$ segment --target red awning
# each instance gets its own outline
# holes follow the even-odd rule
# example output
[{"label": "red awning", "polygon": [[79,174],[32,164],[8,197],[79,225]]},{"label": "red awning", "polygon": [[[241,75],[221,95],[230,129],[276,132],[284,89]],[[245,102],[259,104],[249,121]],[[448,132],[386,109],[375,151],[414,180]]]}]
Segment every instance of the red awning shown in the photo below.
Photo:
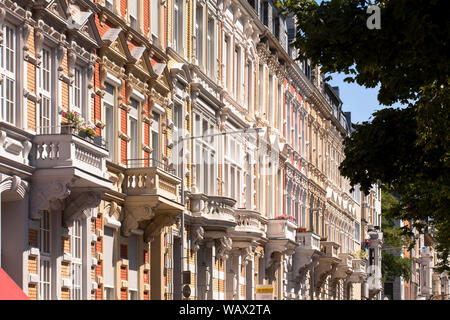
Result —
[{"label": "red awning", "polygon": [[0,270],[0,300],[29,300],[29,298],[22,290],[9,276],[1,267]]}]

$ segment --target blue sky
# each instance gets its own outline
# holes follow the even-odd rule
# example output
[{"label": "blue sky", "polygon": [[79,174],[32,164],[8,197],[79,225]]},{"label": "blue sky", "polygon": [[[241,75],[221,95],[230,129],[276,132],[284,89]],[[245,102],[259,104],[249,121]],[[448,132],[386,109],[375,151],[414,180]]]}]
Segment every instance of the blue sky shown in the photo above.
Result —
[{"label": "blue sky", "polygon": [[[343,111],[346,112],[351,111],[351,119],[353,123],[365,121],[370,121],[373,112],[380,109],[387,108],[378,102],[377,97],[379,89],[379,85],[375,88],[366,88],[355,83],[349,83],[342,81],[346,76],[345,74],[336,73],[332,74],[333,79],[327,82],[332,86],[339,86],[340,98],[343,102]],[[396,108],[401,106],[401,104],[397,103],[390,107]]]},{"label": "blue sky", "polygon": [[333,79],[328,82],[331,86],[339,86],[340,97],[343,102],[343,112],[351,111],[351,118],[353,123],[365,121],[369,120],[373,112],[384,107],[380,105],[377,99],[377,95],[380,87],[374,88],[366,88],[355,83],[347,83],[342,80],[347,76],[344,74],[334,73],[332,75]]}]

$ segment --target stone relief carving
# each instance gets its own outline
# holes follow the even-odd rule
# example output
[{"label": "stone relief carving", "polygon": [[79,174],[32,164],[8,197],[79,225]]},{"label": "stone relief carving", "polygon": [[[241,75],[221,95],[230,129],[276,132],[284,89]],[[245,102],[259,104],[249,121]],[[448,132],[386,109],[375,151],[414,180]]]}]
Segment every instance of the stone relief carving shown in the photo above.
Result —
[{"label": "stone relief carving", "polygon": [[218,258],[227,259],[228,257],[228,253],[232,248],[232,241],[230,237],[224,236],[216,240],[216,244],[215,242],[216,250],[216,257]]},{"label": "stone relief carving", "polygon": [[193,244],[192,248],[193,252],[197,252],[200,248],[200,242],[204,239],[204,235],[205,233],[203,227],[199,225],[197,225],[191,227],[192,233],[192,244]]}]

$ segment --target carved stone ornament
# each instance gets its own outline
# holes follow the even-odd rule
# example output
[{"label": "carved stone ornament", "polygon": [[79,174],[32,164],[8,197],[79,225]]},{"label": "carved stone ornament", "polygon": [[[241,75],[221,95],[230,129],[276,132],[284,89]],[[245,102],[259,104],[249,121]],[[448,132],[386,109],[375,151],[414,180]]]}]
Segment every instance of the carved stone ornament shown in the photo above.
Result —
[{"label": "carved stone ornament", "polygon": [[65,206],[63,215],[63,219],[65,226],[71,225],[74,220],[82,213],[86,213],[90,209],[96,208],[100,203],[104,192],[99,192],[87,190],[80,192],[76,191],[71,193],[65,200]]},{"label": "carved stone ornament", "polygon": [[228,259],[228,253],[232,248],[232,241],[230,237],[224,236],[216,240],[216,244],[215,242],[216,250],[216,257],[222,259]]},{"label": "carved stone ornament", "polygon": [[153,210],[150,206],[135,206],[131,207],[126,205],[121,221],[122,225],[122,234],[126,237],[130,236],[132,230],[139,228],[139,223],[145,220],[149,220],[153,218],[155,214]]},{"label": "carved stone ornament", "polygon": [[192,248],[193,252],[197,252],[200,248],[200,243],[204,238],[204,232],[205,234],[203,227],[199,225],[196,225],[191,227],[192,233]]},{"label": "carved stone ornament", "polygon": [[74,181],[68,180],[54,180],[38,183],[33,183],[31,187],[30,204],[30,219],[41,219],[40,210],[49,210],[51,207],[51,203],[55,201],[63,200],[70,195],[71,191],[70,187]]}]

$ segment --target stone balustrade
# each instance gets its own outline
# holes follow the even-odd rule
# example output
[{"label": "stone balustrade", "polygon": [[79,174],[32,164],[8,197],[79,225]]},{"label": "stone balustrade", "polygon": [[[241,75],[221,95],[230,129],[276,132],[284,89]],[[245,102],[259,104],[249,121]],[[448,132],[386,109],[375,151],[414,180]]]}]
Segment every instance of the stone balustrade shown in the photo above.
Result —
[{"label": "stone balustrade", "polygon": [[296,225],[292,222],[286,219],[271,219],[268,221],[267,236],[270,239],[285,239],[294,242],[296,241]]},{"label": "stone balustrade", "polygon": [[324,255],[323,256],[324,258],[328,258],[339,259],[339,249],[340,245],[334,242],[330,241],[321,241],[320,246],[321,244],[321,251]]},{"label": "stone balustrade", "polygon": [[224,227],[232,227],[236,226],[235,210],[234,208],[236,201],[230,198],[219,196],[208,196],[204,194],[193,194],[190,200],[190,204],[191,210],[193,217],[200,219],[208,225],[214,225]]},{"label": "stone balustrade", "polygon": [[157,167],[142,167],[138,168],[126,169],[123,185],[123,192],[130,196],[149,195],[159,195],[174,201],[179,201],[179,193],[178,191],[181,180],[177,177]]},{"label": "stone balustrade", "polygon": [[33,143],[32,164],[38,169],[63,168],[74,167],[80,169],[97,177],[106,178],[106,158],[108,155],[108,151],[101,147],[74,135],[68,134],[49,134],[47,135],[38,135],[33,138]]},{"label": "stone balustrade", "polygon": [[320,236],[319,236],[313,232],[307,231],[309,232],[297,232],[296,237],[296,241],[302,248],[320,251]]},{"label": "stone balustrade", "polygon": [[234,230],[237,232],[246,233],[252,233],[257,234],[264,237],[267,229],[267,219],[262,216],[259,212],[251,210],[243,209],[235,209],[235,217],[237,225]]}]

